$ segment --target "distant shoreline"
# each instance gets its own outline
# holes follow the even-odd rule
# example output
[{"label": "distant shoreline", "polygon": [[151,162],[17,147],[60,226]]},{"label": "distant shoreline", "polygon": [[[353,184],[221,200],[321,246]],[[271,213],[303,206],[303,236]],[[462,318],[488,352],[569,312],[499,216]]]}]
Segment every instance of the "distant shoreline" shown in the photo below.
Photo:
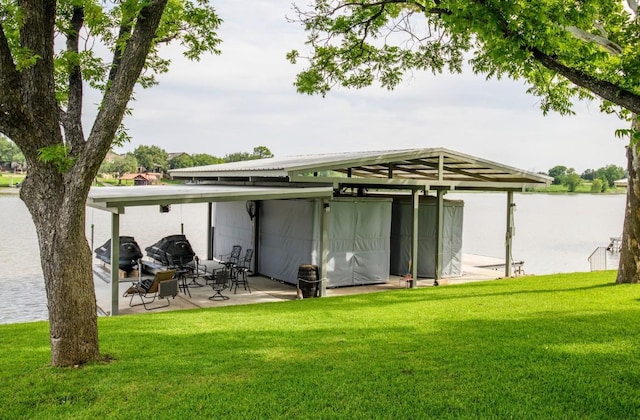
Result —
[{"label": "distant shoreline", "polygon": [[0,194],[12,195],[16,195],[20,192],[19,188],[11,187],[0,187]]},{"label": "distant shoreline", "polygon": [[[579,191],[575,192],[561,191],[553,191],[542,188],[540,189],[531,190],[520,192],[523,194],[539,194],[562,195],[585,195],[583,194],[600,195],[604,196],[607,195],[622,195],[626,194],[626,189],[609,190],[609,191],[599,193],[595,193],[588,191]],[[0,195],[18,195],[20,190],[19,188],[13,187],[0,187]],[[484,193],[484,191],[480,191],[479,193]],[[495,192],[493,191],[487,191],[490,192]]]}]

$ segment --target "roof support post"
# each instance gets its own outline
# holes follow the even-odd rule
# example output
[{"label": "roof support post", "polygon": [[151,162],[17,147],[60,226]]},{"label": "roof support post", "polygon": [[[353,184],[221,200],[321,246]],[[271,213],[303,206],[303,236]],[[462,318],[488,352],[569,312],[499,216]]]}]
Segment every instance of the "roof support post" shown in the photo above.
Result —
[{"label": "roof support post", "polygon": [[111,261],[111,316],[118,315],[119,303],[119,232],[120,222],[118,213],[112,213],[111,224],[111,253],[110,257]]},{"label": "roof support post", "polygon": [[321,241],[320,248],[321,246],[320,267],[321,288],[320,293],[321,297],[326,297],[327,274],[328,258],[328,224],[330,212],[330,200],[323,199],[320,219]]},{"label": "roof support post", "polygon": [[410,262],[411,276],[410,287],[414,289],[417,285],[418,269],[418,240],[419,218],[419,202],[420,190],[416,189],[412,191],[412,227],[411,250],[411,257]]},{"label": "roof support post", "polygon": [[512,241],[514,230],[513,214],[513,210],[515,206],[513,199],[513,192],[508,190],[507,195],[507,218],[506,225],[505,248],[505,277],[511,277],[512,261]]},{"label": "roof support post", "polygon": [[436,261],[435,280],[434,285],[437,285],[439,280],[442,278],[443,264],[443,246],[444,224],[444,198],[445,190],[437,190],[437,205],[436,250]]},{"label": "roof support post", "polygon": [[207,259],[212,261],[213,257],[212,234],[212,215],[213,203],[209,201],[208,205],[207,222]]},{"label": "roof support post", "polygon": [[255,203],[255,214],[253,220],[253,267],[251,271],[255,275],[259,273],[260,253],[259,251],[260,247],[259,245],[260,241],[260,213],[261,205],[262,201],[258,200]]}]

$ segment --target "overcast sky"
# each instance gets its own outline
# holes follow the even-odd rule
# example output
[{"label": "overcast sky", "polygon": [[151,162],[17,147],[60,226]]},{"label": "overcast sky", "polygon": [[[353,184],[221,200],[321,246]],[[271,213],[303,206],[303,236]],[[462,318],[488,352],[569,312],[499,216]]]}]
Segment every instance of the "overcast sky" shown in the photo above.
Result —
[{"label": "overcast sky", "polygon": [[541,115],[538,98],[526,94],[526,85],[508,80],[486,81],[483,76],[416,73],[391,92],[379,87],[357,90],[337,89],[324,97],[297,94],[293,85],[295,74],[303,68],[286,62],[285,55],[291,49],[305,50],[305,33],[300,26],[286,22],[285,15],[291,16],[291,0],[218,0],[213,3],[223,21],[220,31],[222,55],[205,57],[199,63],[176,57],[169,73],[160,77],[160,85],[146,90],[139,89],[132,104],[133,115],[124,120],[134,141],[116,152],[131,151],[140,145],[157,145],[169,152],[206,153],[220,157],[233,152],[251,152],[255,146],[266,146],[277,156],[345,151],[443,147],[531,171],[545,171],[558,164],[574,168],[579,172],[612,164],[626,167],[624,141],[614,136],[614,130],[628,126],[614,116],[600,114],[597,103],[578,103],[575,116]]}]

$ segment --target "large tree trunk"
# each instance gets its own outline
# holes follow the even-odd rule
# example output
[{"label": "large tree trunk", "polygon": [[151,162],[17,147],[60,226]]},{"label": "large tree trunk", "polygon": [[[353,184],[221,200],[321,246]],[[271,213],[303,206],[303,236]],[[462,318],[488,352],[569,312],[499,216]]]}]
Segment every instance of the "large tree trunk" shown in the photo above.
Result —
[{"label": "large tree trunk", "polygon": [[21,188],[21,197],[26,204],[32,216],[38,237],[49,312],[51,351],[51,363],[55,366],[71,366],[97,360],[99,356],[96,301],[92,269],[91,251],[88,245],[85,234],[85,203],[86,195],[64,183],[64,177],[53,168],[45,169],[39,168],[35,171],[30,171]]},{"label": "large tree trunk", "polygon": [[[620,255],[619,265],[616,283],[637,283],[640,279],[640,181],[640,154],[639,145],[632,142],[627,148],[627,162],[628,175],[627,198],[626,204]],[[636,122],[633,127],[638,130],[638,122]]]},{"label": "large tree trunk", "polygon": [[[68,88],[63,103],[58,102],[56,76],[60,76],[55,58],[62,43],[56,36],[66,37],[67,58],[81,55],[79,44],[85,21],[85,2],[67,2],[62,7],[57,0],[23,0],[11,11],[4,10],[6,20],[20,16],[22,22],[17,38],[13,25],[0,27],[0,131],[12,139],[24,154],[28,167],[28,174],[23,183],[20,195],[32,215],[39,241],[49,313],[52,362],[53,366],[69,366],[99,360],[96,304],[90,251],[85,236],[85,203],[91,183],[112,143],[124,115],[135,84],[142,72],[168,0],[142,1],[136,15],[125,18],[120,25],[103,99],[88,138],[83,134],[82,113],[83,86],[81,60],[64,60],[68,74]],[[19,51],[28,51],[27,57],[16,62],[13,54]]]}]

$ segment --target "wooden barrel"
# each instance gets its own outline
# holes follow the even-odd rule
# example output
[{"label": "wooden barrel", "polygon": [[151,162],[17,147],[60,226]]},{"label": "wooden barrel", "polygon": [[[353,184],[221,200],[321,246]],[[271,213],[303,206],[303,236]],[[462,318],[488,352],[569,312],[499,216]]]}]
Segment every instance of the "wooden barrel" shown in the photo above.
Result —
[{"label": "wooden barrel", "polygon": [[303,264],[299,266],[298,273],[298,287],[301,291],[303,298],[315,297],[319,297],[320,293],[320,282],[318,273],[318,269],[317,265],[307,264]]}]

